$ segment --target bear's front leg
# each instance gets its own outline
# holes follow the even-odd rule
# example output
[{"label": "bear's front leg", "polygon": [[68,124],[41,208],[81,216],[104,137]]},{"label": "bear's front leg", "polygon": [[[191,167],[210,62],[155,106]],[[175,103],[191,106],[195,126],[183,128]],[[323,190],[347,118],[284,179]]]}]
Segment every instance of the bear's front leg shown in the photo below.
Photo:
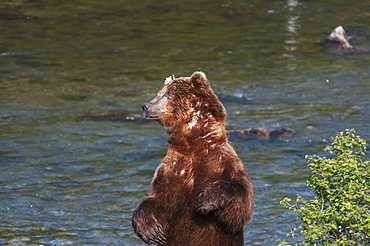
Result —
[{"label": "bear's front leg", "polygon": [[242,229],[243,225],[250,220],[253,211],[253,207],[251,194],[249,194],[245,186],[239,183],[234,184],[226,181],[216,181],[207,186],[199,195],[196,201],[195,206],[196,212],[203,214],[207,214],[213,211],[216,219],[224,229],[231,232],[235,232]]},{"label": "bear's front leg", "polygon": [[132,225],[136,234],[147,244],[164,245],[166,242],[166,236],[164,230],[165,230],[163,226],[159,221],[163,221],[162,214],[161,210],[157,210],[155,201],[151,198],[147,198],[136,208],[133,214],[132,221]]}]

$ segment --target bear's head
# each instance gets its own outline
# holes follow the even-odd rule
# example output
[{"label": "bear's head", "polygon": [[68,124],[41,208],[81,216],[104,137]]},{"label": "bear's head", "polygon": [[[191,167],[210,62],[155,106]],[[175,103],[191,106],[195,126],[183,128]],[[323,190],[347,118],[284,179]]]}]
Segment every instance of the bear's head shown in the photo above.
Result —
[{"label": "bear's head", "polygon": [[203,72],[195,72],[189,77],[174,78],[174,76],[167,78],[163,86],[159,91],[154,99],[142,106],[144,115],[148,118],[158,121],[162,125],[170,131],[180,131],[183,133],[189,132],[202,134],[206,134],[220,128],[224,129],[226,117],[226,113],[225,109],[211,88],[206,76]]}]

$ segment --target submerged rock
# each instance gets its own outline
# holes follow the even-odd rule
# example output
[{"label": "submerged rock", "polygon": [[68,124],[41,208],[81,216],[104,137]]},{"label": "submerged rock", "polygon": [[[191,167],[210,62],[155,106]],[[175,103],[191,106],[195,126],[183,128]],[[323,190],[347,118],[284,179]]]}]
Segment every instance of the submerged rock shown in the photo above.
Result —
[{"label": "submerged rock", "polygon": [[292,129],[284,127],[278,126],[272,126],[268,128],[246,128],[241,130],[237,130],[229,131],[229,135],[235,136],[236,137],[249,138],[258,139],[275,140],[280,138],[281,137],[286,137],[291,135],[295,132]]}]

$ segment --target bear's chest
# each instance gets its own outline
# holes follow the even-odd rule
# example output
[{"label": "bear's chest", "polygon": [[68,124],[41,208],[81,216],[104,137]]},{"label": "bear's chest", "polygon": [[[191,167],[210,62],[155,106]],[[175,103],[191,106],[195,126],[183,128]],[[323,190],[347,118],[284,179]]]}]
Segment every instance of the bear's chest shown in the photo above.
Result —
[{"label": "bear's chest", "polygon": [[153,192],[160,193],[165,193],[167,194],[171,192],[177,194],[185,192],[188,193],[193,191],[194,185],[195,175],[193,167],[193,162],[190,158],[182,157],[170,157],[172,158],[166,157],[158,167],[155,172],[151,185]]},{"label": "bear's chest", "polygon": [[190,158],[184,157],[180,157],[178,158],[174,158],[164,159],[161,165],[164,165],[164,171],[163,175],[166,180],[167,180],[168,184],[172,184],[183,185],[183,187],[188,189],[192,189],[194,185],[194,175],[195,175],[193,166],[194,166],[193,160]]}]

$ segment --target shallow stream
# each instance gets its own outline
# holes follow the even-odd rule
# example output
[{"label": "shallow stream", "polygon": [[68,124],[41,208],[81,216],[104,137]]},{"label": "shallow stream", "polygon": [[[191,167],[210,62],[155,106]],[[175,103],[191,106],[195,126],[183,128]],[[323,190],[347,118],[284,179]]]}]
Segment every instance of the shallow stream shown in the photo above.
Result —
[{"label": "shallow stream", "polygon": [[[0,2],[0,245],[144,245],[131,229],[131,216],[134,209],[146,195],[155,168],[166,153],[166,131],[155,122],[124,117],[140,115],[141,105],[153,98],[167,75],[189,76],[198,69],[205,72],[214,90],[228,111],[227,130],[278,125],[294,129],[295,135],[276,141],[230,138],[254,183],[255,201],[255,213],[251,222],[245,226],[245,245],[276,245],[276,239],[285,239],[285,234],[296,225],[296,214],[281,207],[278,202],[286,196],[294,198],[297,194],[308,196],[312,193],[306,186],[305,180],[309,174],[304,156],[308,154],[328,155],[324,150],[336,132],[353,127],[361,137],[369,140],[370,102],[369,53],[355,54],[338,52],[318,45],[336,26],[343,25],[353,46],[368,51],[370,47],[370,30],[369,26],[370,6],[368,1],[267,1],[188,1],[181,3],[166,0],[158,1],[113,1],[81,0],[73,1],[35,0],[14,0]],[[115,112],[116,117],[91,117],[91,113],[104,111]],[[294,243],[300,237],[288,240]]]}]

